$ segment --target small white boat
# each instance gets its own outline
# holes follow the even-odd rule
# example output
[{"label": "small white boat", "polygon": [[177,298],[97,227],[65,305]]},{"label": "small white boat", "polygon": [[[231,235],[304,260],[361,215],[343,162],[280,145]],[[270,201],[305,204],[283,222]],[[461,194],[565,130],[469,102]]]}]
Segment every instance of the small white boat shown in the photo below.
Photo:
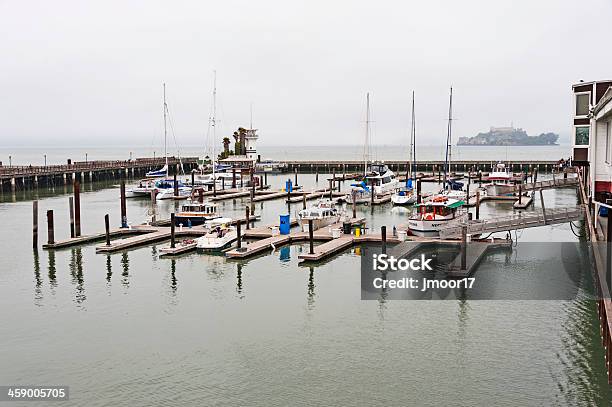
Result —
[{"label": "small white boat", "polygon": [[512,181],[512,175],[503,162],[498,162],[494,170],[489,175],[488,179],[490,182],[484,185],[487,196],[506,196],[514,194],[514,185]]},{"label": "small white boat", "polygon": [[396,178],[394,173],[383,163],[372,163],[369,167],[368,173],[360,184],[352,184],[352,190],[345,198],[346,202],[353,204],[353,196],[355,196],[355,203],[368,203],[371,199],[371,192],[373,188],[375,197],[378,196],[378,197],[391,194],[398,188],[399,182]]},{"label": "small white boat", "polygon": [[237,233],[236,229],[232,224],[233,220],[230,218],[218,218],[216,219],[210,220],[205,223],[205,227],[208,231],[205,235],[196,239],[197,244],[196,248],[200,251],[220,251],[230,246],[233,242],[237,240]]},{"label": "small white boat", "polygon": [[211,220],[221,218],[221,216],[217,214],[217,208],[215,204],[206,200],[202,203],[190,201],[181,206],[181,211],[175,214],[175,224],[178,225],[188,226],[201,225]]},{"label": "small white boat", "polygon": [[454,199],[444,195],[437,195],[430,200],[416,205],[417,209],[416,213],[409,218],[408,223],[410,231],[416,235],[429,236],[436,236],[443,227],[452,221],[458,222],[463,220],[467,220],[468,215],[466,211],[458,211],[466,203],[462,200]]},{"label": "small white boat", "polygon": [[133,187],[126,190],[126,198],[145,197],[150,197],[152,191],[156,190],[155,184],[155,180],[148,179],[144,179],[139,181],[138,185]]},{"label": "small white boat", "polygon": [[417,199],[416,194],[413,188],[409,187],[402,187],[397,190],[392,194],[391,198],[391,202],[395,205],[411,205],[415,203]]},{"label": "small white boat", "polygon": [[298,214],[298,218],[302,231],[307,232],[309,231],[309,220],[312,220],[313,224],[313,231],[332,224],[340,222],[341,214],[335,206],[333,202],[328,199],[322,199],[314,206],[301,210]]}]

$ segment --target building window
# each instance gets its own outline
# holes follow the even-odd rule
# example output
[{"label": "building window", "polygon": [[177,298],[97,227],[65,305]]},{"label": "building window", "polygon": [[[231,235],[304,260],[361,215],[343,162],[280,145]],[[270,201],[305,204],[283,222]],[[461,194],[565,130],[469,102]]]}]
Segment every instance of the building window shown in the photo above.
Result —
[{"label": "building window", "polygon": [[587,93],[582,93],[576,94],[576,113],[575,111],[576,116],[586,116],[589,114],[590,92],[585,92]]},{"label": "building window", "polygon": [[589,145],[589,133],[590,127],[588,126],[581,126],[575,128],[575,145]]}]

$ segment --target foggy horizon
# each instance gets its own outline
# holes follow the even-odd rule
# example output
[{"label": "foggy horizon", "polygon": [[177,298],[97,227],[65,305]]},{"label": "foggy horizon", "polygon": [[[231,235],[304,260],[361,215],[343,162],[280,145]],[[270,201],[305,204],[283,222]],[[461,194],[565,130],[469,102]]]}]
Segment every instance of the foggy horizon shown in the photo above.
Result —
[{"label": "foggy horizon", "polygon": [[[569,143],[573,82],[605,79],[612,62],[612,53],[602,53],[596,39],[607,35],[605,23],[590,23],[576,30],[575,2],[525,1],[504,4],[476,1],[427,4],[377,3],[376,9],[363,2],[306,2],[297,4],[269,1],[232,1],[210,7],[202,3],[110,2],[91,4],[63,1],[55,2],[7,2],[0,4],[3,37],[11,40],[3,42],[1,120],[0,128],[4,146],[143,146],[163,144],[162,83],[166,82],[169,107],[178,145],[204,145],[212,102],[213,70],[217,72],[217,146],[239,126],[248,127],[253,104],[253,126],[259,129],[260,145],[351,145],[364,143],[365,95],[370,91],[374,125],[371,141],[374,145],[407,145],[410,125],[411,92],[415,90],[417,143],[426,147],[445,143],[449,87],[453,85],[453,141],[488,131],[489,127],[514,124],[534,136],[548,131],[560,134],[559,144]],[[612,3],[601,0],[587,0],[580,5],[601,15],[612,15]],[[585,65],[582,59],[597,54],[597,63]],[[169,145],[175,144],[169,129]],[[21,24],[30,21],[26,30]]]}]

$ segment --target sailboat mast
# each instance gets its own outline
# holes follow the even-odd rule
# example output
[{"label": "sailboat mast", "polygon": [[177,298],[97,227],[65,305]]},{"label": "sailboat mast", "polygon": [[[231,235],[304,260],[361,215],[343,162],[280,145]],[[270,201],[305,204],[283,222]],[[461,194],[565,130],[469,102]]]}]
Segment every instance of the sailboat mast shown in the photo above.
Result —
[{"label": "sailboat mast", "polygon": [[451,145],[452,129],[452,85],[450,89],[449,104],[448,127],[447,139],[446,144],[446,152],[444,174],[444,189],[446,190],[448,186],[448,178],[450,175],[450,161],[452,157]]},{"label": "sailboat mast", "polygon": [[368,175],[367,174],[367,168],[369,157],[369,141],[370,119],[370,106],[369,91],[366,96],[366,130],[365,134],[364,155],[364,176]]},{"label": "sailboat mast", "polygon": [[168,176],[169,170],[168,166],[167,143],[167,113],[166,90],[166,85],[167,84],[163,83],[163,106],[164,128],[164,152],[165,162],[166,172],[166,176]]},{"label": "sailboat mast", "polygon": [[413,180],[416,180],[416,135],[415,112],[415,103],[414,90],[412,93],[412,103],[411,138],[410,153],[411,169],[411,173]]},{"label": "sailboat mast", "polygon": [[212,129],[212,159],[213,183],[216,183],[215,173],[216,159],[215,153],[216,133],[216,71],[217,70],[213,71],[214,75],[213,84],[213,103],[212,116],[210,120]]}]

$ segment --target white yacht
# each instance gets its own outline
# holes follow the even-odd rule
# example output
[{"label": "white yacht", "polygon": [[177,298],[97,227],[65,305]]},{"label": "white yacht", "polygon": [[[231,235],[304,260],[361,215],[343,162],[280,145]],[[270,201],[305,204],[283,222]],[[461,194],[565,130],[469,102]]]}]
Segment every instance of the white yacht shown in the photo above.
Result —
[{"label": "white yacht", "polygon": [[395,191],[391,197],[391,202],[392,200],[393,205],[413,205],[416,201],[416,192],[413,188],[408,186],[404,186]]},{"label": "white yacht", "polygon": [[313,231],[323,227],[340,222],[341,214],[335,206],[333,202],[328,199],[321,199],[316,205],[302,210],[297,214],[302,231],[306,232],[309,231],[309,220],[313,220]]},{"label": "white yacht", "polygon": [[416,235],[427,236],[436,236],[444,226],[453,221],[458,222],[463,220],[467,220],[467,212],[458,210],[466,203],[464,201],[451,198],[444,195],[439,195],[426,202],[416,205],[417,209],[416,213],[409,218],[408,223],[410,231]]},{"label": "white yacht", "polygon": [[236,228],[232,225],[233,221],[231,218],[219,218],[211,220],[205,222],[205,227],[208,231],[205,235],[196,239],[197,244],[196,248],[200,251],[220,251],[230,246],[233,242],[237,240],[237,233]]},{"label": "white yacht", "polygon": [[363,181],[358,184],[352,184],[352,188],[351,193],[347,195],[346,200],[349,204],[353,202],[353,197],[354,195],[357,203],[366,203],[370,201],[371,197],[371,190],[373,189],[375,196],[381,196],[391,194],[398,189],[399,183],[394,173],[383,163],[372,163],[368,169],[368,173]]},{"label": "white yacht", "polygon": [[490,173],[488,179],[490,182],[484,185],[487,196],[505,196],[514,194],[514,185],[512,181],[512,174],[503,162],[498,162],[494,169]]}]

